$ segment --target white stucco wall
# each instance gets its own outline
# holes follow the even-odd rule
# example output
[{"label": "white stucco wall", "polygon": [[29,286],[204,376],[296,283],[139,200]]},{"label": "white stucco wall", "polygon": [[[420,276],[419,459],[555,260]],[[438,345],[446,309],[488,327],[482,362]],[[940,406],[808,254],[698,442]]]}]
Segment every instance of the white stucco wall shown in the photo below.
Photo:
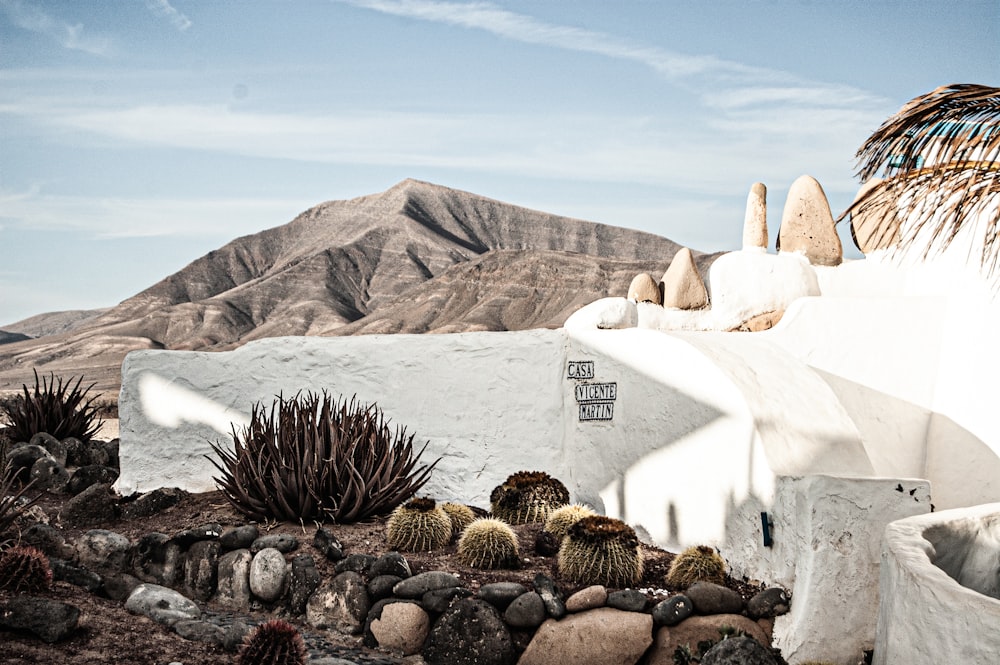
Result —
[{"label": "white stucco wall", "polygon": [[226,417],[215,417],[219,422],[214,428],[201,413],[211,409],[229,409],[228,414],[246,416],[255,400],[269,404],[280,392],[288,397],[301,390],[324,391],[378,404],[389,418],[429,444],[421,461],[441,459],[425,491],[438,497],[488,505],[488,493],[514,471],[531,466],[563,474],[562,372],[565,358],[565,337],[561,331],[537,330],[512,335],[501,333],[411,336],[366,336],[350,338],[280,338],[257,341],[226,353],[178,352],[133,352],[123,363],[123,385],[120,401],[122,474],[116,487],[124,494],[169,484],[193,491],[214,490],[213,469],[203,456],[210,453],[209,440],[228,442]]},{"label": "white stucco wall", "polygon": [[775,625],[775,644],[789,663],[817,660],[843,665],[855,665],[862,660],[864,651],[873,649],[879,600],[878,586],[879,574],[880,536],[887,524],[901,518],[927,513],[930,509],[930,487],[926,481],[913,479],[857,478],[812,475],[804,477],[783,477],[779,479],[771,514],[774,524],[774,545],[770,548],[759,547],[754,560],[779,573],[776,581],[792,590],[791,612],[778,618]]},{"label": "white stucco wall", "polygon": [[[996,590],[1000,560],[1000,504],[993,504],[917,516],[892,523],[886,528],[882,544],[880,580],[880,594],[883,600],[879,610],[874,661],[875,665],[894,665],[898,663],[961,663],[992,665],[1000,652],[1000,600],[973,590],[976,579],[990,581]],[[966,573],[965,586],[958,581]]]}]

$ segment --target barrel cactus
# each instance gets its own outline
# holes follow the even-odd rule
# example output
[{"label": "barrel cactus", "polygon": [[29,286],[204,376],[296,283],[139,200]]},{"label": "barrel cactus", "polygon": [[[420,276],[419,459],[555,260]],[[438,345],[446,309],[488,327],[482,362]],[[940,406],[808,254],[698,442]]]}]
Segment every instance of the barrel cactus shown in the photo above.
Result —
[{"label": "barrel cactus", "polygon": [[621,588],[634,585],[640,581],[643,573],[643,561],[638,539],[633,529],[620,520],[598,515],[593,515],[579,520],[569,528],[558,552],[557,562],[559,573],[573,583],[592,585],[597,584]]},{"label": "barrel cactus", "polygon": [[480,518],[468,525],[462,533],[457,546],[457,555],[460,561],[466,565],[482,569],[517,568],[520,563],[517,535],[509,525],[502,521],[494,518]]},{"label": "barrel cactus", "polygon": [[14,593],[36,591],[46,589],[50,586],[53,576],[48,558],[42,551],[30,546],[15,546],[3,552],[0,556],[0,589],[10,590]]},{"label": "barrel cactus", "polygon": [[237,665],[304,665],[307,661],[307,653],[303,639],[294,626],[282,620],[270,620],[258,626],[247,635],[239,654],[237,661]]},{"label": "barrel cactus", "polygon": [[552,511],[567,504],[569,500],[569,492],[563,483],[544,472],[530,471],[520,471],[508,477],[504,483],[494,488],[490,496],[492,516],[512,524],[543,523]]},{"label": "barrel cactus", "polygon": [[551,534],[560,540],[565,536],[569,528],[581,519],[585,517],[596,515],[595,511],[589,507],[581,504],[569,504],[551,512],[546,520],[543,528],[545,532]]},{"label": "barrel cactus", "polygon": [[452,539],[457,538],[467,526],[473,522],[476,518],[475,512],[468,506],[463,504],[452,502],[446,502],[441,505],[442,510],[447,514],[452,523]]},{"label": "barrel cactus", "polygon": [[446,546],[452,539],[452,521],[448,514],[431,498],[415,498],[396,508],[389,516],[386,527],[387,540],[389,547],[403,551],[428,551]]},{"label": "barrel cactus", "polygon": [[687,548],[675,557],[671,564],[665,580],[668,586],[675,589],[685,589],[696,582],[709,582],[721,585],[725,581],[726,563],[713,547],[702,545]]}]

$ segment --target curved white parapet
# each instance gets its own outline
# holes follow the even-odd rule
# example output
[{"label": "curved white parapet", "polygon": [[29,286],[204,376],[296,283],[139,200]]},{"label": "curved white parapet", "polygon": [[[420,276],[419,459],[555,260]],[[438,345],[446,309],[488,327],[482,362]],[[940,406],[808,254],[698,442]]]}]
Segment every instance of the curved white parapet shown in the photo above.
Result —
[{"label": "curved white parapet", "polygon": [[996,663],[1000,649],[1000,601],[975,589],[997,594],[1000,569],[1000,502],[912,517],[891,523],[885,530],[882,547],[880,578],[880,600],[874,659],[875,665],[894,665],[898,663],[974,663],[984,665]]}]

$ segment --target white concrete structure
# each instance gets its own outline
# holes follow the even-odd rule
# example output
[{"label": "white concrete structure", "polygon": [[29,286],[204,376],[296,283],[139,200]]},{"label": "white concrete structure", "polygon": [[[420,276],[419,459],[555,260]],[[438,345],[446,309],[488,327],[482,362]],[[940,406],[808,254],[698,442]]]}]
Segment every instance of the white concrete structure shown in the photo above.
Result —
[{"label": "white concrete structure", "polygon": [[882,550],[880,593],[883,600],[879,612],[874,664],[893,665],[897,663],[962,663],[989,665],[996,663],[1000,652],[1000,584],[1000,503],[919,516],[893,523],[886,529]]},{"label": "white concrete structure", "polygon": [[[170,485],[196,491],[215,489],[208,441],[227,441],[231,423],[244,423],[252,403],[303,390],[327,391],[379,404],[390,418],[429,443],[423,461],[441,458],[424,494],[486,506],[490,490],[518,469],[543,470],[563,480],[575,500],[627,521],[652,541],[671,548],[707,543],[718,545],[735,573],[784,585],[793,591],[792,612],[776,621],[775,641],[791,664],[816,658],[851,665],[874,644],[880,534],[888,523],[932,510],[1000,501],[1000,423],[991,413],[997,394],[983,382],[1000,374],[1000,353],[990,337],[1000,326],[1000,310],[977,279],[947,264],[894,267],[874,259],[818,269],[796,255],[747,251],[724,255],[711,267],[712,310],[681,312],[619,298],[604,299],[580,310],[561,331],[265,339],[226,353],[142,351],[129,354],[122,368],[120,492],[127,493]],[[780,325],[764,333],[740,334],[704,331],[753,313],[785,310]],[[774,543],[765,546],[761,512],[769,522]]]}]

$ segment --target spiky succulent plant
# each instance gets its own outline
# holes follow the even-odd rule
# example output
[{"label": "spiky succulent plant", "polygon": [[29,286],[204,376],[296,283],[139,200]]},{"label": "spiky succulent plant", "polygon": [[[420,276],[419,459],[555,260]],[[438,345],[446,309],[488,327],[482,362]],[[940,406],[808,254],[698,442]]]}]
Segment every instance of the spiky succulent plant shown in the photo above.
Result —
[{"label": "spiky succulent plant", "polygon": [[30,546],[15,546],[0,554],[0,589],[10,590],[15,593],[35,591],[46,589],[51,585],[53,575],[48,558],[42,551]]},{"label": "spiky succulent plant", "polygon": [[518,537],[512,528],[504,522],[495,518],[480,518],[468,525],[462,533],[457,546],[457,556],[462,563],[476,568],[485,569],[516,568],[520,565]]},{"label": "spiky succulent plant", "polygon": [[282,620],[276,619],[261,624],[247,634],[237,660],[237,665],[305,665],[308,654],[302,637],[294,626]]},{"label": "spiky succulent plant", "polygon": [[441,505],[442,510],[447,514],[452,523],[452,539],[457,538],[467,526],[473,522],[476,518],[476,514],[469,506],[454,502],[446,502]]},{"label": "spiky succulent plant", "polygon": [[452,539],[452,521],[448,514],[431,498],[415,498],[396,508],[389,516],[386,527],[387,542],[389,547],[403,551],[428,551],[446,546]]},{"label": "spiky succulent plant", "polygon": [[621,588],[636,584],[641,579],[643,571],[643,561],[638,539],[633,529],[620,520],[598,515],[593,515],[579,520],[569,528],[560,547],[557,560],[559,573],[570,581],[579,584],[600,584],[605,586]]},{"label": "spiky succulent plant", "polygon": [[545,532],[551,534],[560,540],[565,536],[569,528],[581,519],[585,517],[596,515],[595,511],[589,507],[581,504],[570,504],[561,507],[551,512],[546,520],[543,528]]},{"label": "spiky succulent plant", "polygon": [[569,500],[569,492],[563,483],[544,472],[532,471],[520,471],[509,476],[504,483],[494,488],[490,496],[492,516],[511,524],[523,524],[544,522],[552,511],[567,504]]},{"label": "spiky succulent plant", "polygon": [[206,456],[222,475],[214,479],[225,497],[235,509],[254,519],[315,520],[351,523],[376,515],[384,515],[411,497],[426,483],[435,464],[417,466],[424,448],[414,451],[414,435],[407,436],[404,427],[391,428],[378,405],[364,405],[356,400],[334,399],[325,392],[320,395],[309,393],[286,400],[279,396],[268,412],[261,402],[252,405],[249,425],[240,431],[233,429],[233,450],[210,444],[218,459]]},{"label": "spiky succulent plant", "polygon": [[685,589],[696,582],[709,582],[721,585],[725,581],[726,563],[713,547],[702,545],[687,548],[675,557],[671,564],[665,579],[667,586],[676,589]]}]

